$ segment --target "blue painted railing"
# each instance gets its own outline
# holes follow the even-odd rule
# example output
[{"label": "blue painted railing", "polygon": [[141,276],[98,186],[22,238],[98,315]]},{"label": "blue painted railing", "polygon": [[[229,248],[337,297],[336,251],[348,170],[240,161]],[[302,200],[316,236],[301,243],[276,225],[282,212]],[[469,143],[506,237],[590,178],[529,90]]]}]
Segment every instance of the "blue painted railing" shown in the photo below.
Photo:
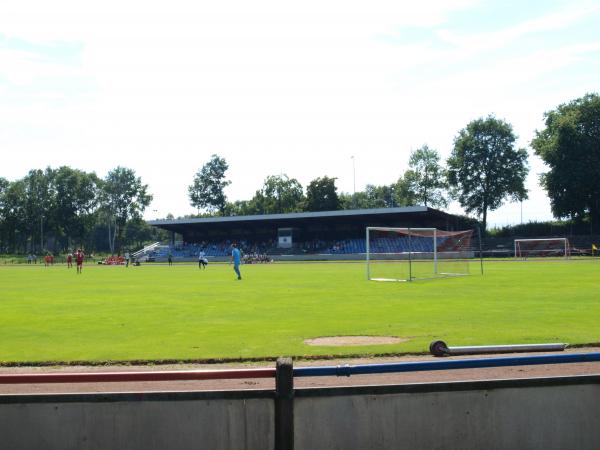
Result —
[{"label": "blue painted railing", "polygon": [[298,367],[293,369],[293,377],[322,376],[346,376],[366,374],[375,374],[404,372],[481,368],[552,364],[595,362],[600,361],[600,352],[593,353],[579,353],[555,355],[543,355],[512,357],[506,357],[478,359],[461,359],[437,361],[429,361],[360,365],[323,366],[317,367]]}]

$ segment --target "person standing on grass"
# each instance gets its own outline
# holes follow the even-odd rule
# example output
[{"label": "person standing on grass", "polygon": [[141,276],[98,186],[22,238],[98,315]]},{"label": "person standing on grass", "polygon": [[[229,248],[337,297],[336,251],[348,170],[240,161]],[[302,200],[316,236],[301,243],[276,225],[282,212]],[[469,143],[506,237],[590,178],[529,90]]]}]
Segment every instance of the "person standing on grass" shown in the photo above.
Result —
[{"label": "person standing on grass", "polygon": [[169,252],[168,257],[168,265],[171,266],[172,266],[173,262],[173,260],[171,252]]},{"label": "person standing on grass", "polygon": [[237,275],[237,279],[240,280],[242,279],[240,271],[241,257],[241,252],[237,246],[238,245],[234,242],[232,245],[232,250],[231,261],[233,262],[234,266],[234,270]]},{"label": "person standing on grass", "polygon": [[199,253],[198,262],[199,265],[198,266],[199,268],[206,269],[207,264],[207,260],[205,256],[205,252],[204,251],[200,251]]},{"label": "person standing on grass", "polygon": [[80,249],[78,249],[76,255],[75,255],[77,270],[77,274],[81,274],[82,272],[82,267],[84,258],[84,254],[82,250]]},{"label": "person standing on grass", "polygon": [[124,255],[125,257],[126,267],[128,267],[130,262],[130,255],[129,251],[126,251],[125,255]]},{"label": "person standing on grass", "polygon": [[72,262],[73,256],[70,251],[67,256],[67,266],[68,268],[72,268]]}]

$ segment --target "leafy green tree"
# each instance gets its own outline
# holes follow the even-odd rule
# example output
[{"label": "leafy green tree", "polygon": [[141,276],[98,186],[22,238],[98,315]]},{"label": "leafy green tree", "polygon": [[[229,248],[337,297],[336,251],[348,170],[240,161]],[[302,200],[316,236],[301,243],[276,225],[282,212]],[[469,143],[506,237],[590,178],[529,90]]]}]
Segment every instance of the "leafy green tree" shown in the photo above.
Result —
[{"label": "leafy green tree", "polygon": [[5,243],[4,246],[8,252],[25,251],[27,243],[30,238],[28,220],[26,212],[26,185],[24,180],[18,180],[5,185],[0,202],[0,214],[2,222],[2,235]]},{"label": "leafy green tree", "polygon": [[26,219],[26,223],[25,228],[29,236],[32,248],[36,248],[39,243],[39,252],[45,251],[45,237],[54,232],[56,228],[56,222],[54,212],[56,197],[52,181],[53,177],[53,173],[52,169],[48,168],[44,171],[39,169],[30,170],[23,180],[25,184],[24,211]]},{"label": "leafy green tree", "polygon": [[124,233],[124,246],[130,249],[142,248],[146,243],[153,241],[156,236],[155,227],[150,226],[146,221],[139,217],[127,222]]},{"label": "leafy green tree", "polygon": [[5,252],[8,247],[9,243],[8,236],[8,231],[6,213],[7,215],[6,206],[6,194],[9,188],[10,182],[6,179],[0,176],[0,253]]},{"label": "leafy green tree", "polygon": [[371,208],[371,200],[365,191],[359,191],[352,194],[348,193],[343,193],[339,194],[340,208],[345,210],[358,209],[366,209]]},{"label": "leafy green tree", "polygon": [[56,195],[54,212],[55,220],[66,239],[65,247],[71,248],[73,243],[81,245],[92,228],[96,220],[95,211],[98,204],[100,179],[93,173],[89,173],[63,166],[54,171],[52,181]]},{"label": "leafy green tree", "polygon": [[548,166],[550,170],[541,176],[541,185],[546,190],[551,201],[552,211],[555,217],[580,219],[588,217],[595,223],[600,223],[600,96],[596,94],[589,94],[565,104],[559,105],[556,109],[545,114],[545,128],[541,131],[537,131],[532,143],[533,150]]},{"label": "leafy green tree", "polygon": [[339,197],[341,205],[341,209],[359,209],[382,208],[387,208],[403,206],[411,206],[415,204],[414,195],[404,177],[400,177],[398,181],[390,185],[383,185],[379,186],[373,185],[367,185],[364,191],[360,191],[353,194],[342,193]]},{"label": "leafy green tree", "polygon": [[446,197],[447,183],[444,169],[440,164],[440,156],[436,150],[430,149],[427,145],[423,145],[422,147],[412,152],[409,161],[409,170],[405,172],[404,179],[408,184],[407,189],[411,192],[415,202],[425,206],[440,207],[444,208],[448,206],[448,201]]},{"label": "leafy green tree", "polygon": [[[6,179],[2,177],[0,177],[0,199],[1,199],[4,193],[5,193],[9,186],[10,182]],[[0,205],[1,207],[1,203]]]},{"label": "leafy green tree", "polygon": [[279,176],[268,176],[265,180],[262,189],[258,191],[252,200],[250,206],[259,211],[256,211],[263,214],[294,212],[302,210],[302,203],[304,198],[302,185],[294,178],[290,179],[286,174]]},{"label": "leafy green tree", "polygon": [[336,178],[332,178],[325,176],[312,180],[307,187],[305,210],[310,211],[323,211],[336,210],[340,209],[340,200],[337,193],[337,188],[335,185]]},{"label": "leafy green tree", "polygon": [[467,213],[476,213],[482,220],[482,226],[485,231],[487,223],[487,213],[500,207],[507,198],[517,201],[527,198],[527,191],[524,184],[528,171],[526,149],[515,149],[516,138],[510,124],[492,116],[472,121],[460,131],[454,143],[453,151],[447,162],[448,170],[448,181],[458,201]]},{"label": "leafy green tree", "polygon": [[129,220],[142,218],[141,217],[145,209],[150,203],[153,197],[148,192],[148,186],[142,183],[141,178],[136,176],[135,170],[121,167],[117,167],[108,173],[108,174],[101,184],[101,200],[102,214],[108,226],[109,244],[111,253],[116,253],[120,248],[122,241],[125,226]]},{"label": "leafy green tree", "polygon": [[396,206],[396,202],[394,190],[394,185],[383,185],[379,186],[373,185],[367,185],[365,189],[365,193],[368,201],[369,208],[387,208]]},{"label": "leafy green tree", "polygon": [[225,215],[227,203],[227,199],[224,190],[231,182],[225,179],[225,174],[229,166],[225,159],[213,154],[210,159],[196,174],[193,181],[193,184],[188,187],[188,193],[191,205],[198,209],[198,214],[202,208],[211,213],[218,211],[221,215]]},{"label": "leafy green tree", "polygon": [[237,200],[233,202],[227,202],[225,210],[225,215],[232,216],[251,215],[258,214],[252,200]]},{"label": "leafy green tree", "polygon": [[417,205],[417,201],[415,192],[413,188],[415,183],[414,178],[414,172],[410,171],[405,171],[404,175],[401,176],[394,185],[394,190],[395,202],[397,206],[413,206]]}]

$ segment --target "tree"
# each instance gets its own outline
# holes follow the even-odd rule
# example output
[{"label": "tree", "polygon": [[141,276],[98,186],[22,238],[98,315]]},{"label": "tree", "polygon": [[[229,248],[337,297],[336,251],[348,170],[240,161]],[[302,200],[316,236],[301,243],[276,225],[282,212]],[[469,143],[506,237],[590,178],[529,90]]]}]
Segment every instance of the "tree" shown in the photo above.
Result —
[{"label": "tree", "polygon": [[93,227],[96,219],[95,212],[98,203],[99,185],[100,181],[94,172],[90,174],[64,165],[54,171],[52,181],[56,194],[55,207],[53,212],[54,218],[66,240],[65,247],[71,248],[72,240],[76,241],[77,245],[81,245],[86,237]]},{"label": "tree", "polygon": [[0,176],[0,253],[5,252],[9,245],[7,219],[6,199],[6,195],[10,185],[10,182],[6,179]]},{"label": "tree", "polygon": [[302,185],[294,178],[290,179],[286,174],[279,176],[269,176],[265,179],[264,184],[262,189],[256,193],[254,200],[256,205],[260,207],[260,212],[266,214],[277,213],[296,212],[301,210],[303,198],[304,198]]},{"label": "tree", "polygon": [[211,213],[218,211],[221,215],[225,214],[227,204],[227,200],[224,189],[232,182],[225,180],[225,173],[229,167],[225,159],[213,154],[209,162],[204,165],[196,174],[193,181],[193,184],[188,187],[188,193],[191,205],[195,207],[199,214],[200,209],[205,209]]},{"label": "tree", "polygon": [[0,208],[1,208],[0,214],[3,226],[2,232],[6,243],[5,246],[9,252],[25,250],[26,245],[29,238],[29,229],[26,211],[26,185],[24,179],[12,182],[9,182],[2,195]]},{"label": "tree", "polygon": [[145,243],[151,242],[155,236],[155,228],[151,226],[144,220],[140,217],[128,221],[124,233],[124,243],[127,247],[131,247],[131,246],[139,248],[143,247]]},{"label": "tree", "polygon": [[253,199],[251,200],[237,200],[233,202],[228,202],[226,206],[225,213],[226,215],[231,216],[252,215],[261,213],[257,209]]},{"label": "tree", "polygon": [[367,185],[365,189],[365,193],[368,200],[368,208],[387,208],[396,206],[395,196],[394,189],[394,185],[384,185],[380,186],[372,185]]},{"label": "tree", "polygon": [[440,157],[437,151],[428,147],[427,144],[411,153],[409,161],[409,170],[405,172],[404,179],[407,183],[407,188],[416,202],[425,206],[440,207],[444,208],[448,206],[448,201],[445,195],[447,185],[445,173],[443,168],[440,164]]},{"label": "tree", "polygon": [[405,171],[404,175],[402,175],[394,185],[394,191],[395,201],[396,205],[401,206],[413,206],[417,204],[416,195],[413,189],[414,181],[413,182],[414,174],[412,171]]},{"label": "tree", "polygon": [[588,94],[582,97],[565,104],[559,105],[556,109],[545,114],[545,128],[537,133],[531,144],[534,150],[551,169],[540,177],[541,186],[546,190],[551,201],[552,212],[556,218],[571,217],[577,219],[588,217],[597,224],[600,218],[600,96],[596,94]]},{"label": "tree", "polygon": [[149,187],[141,182],[141,177],[136,177],[135,170],[121,167],[117,167],[108,173],[101,185],[101,196],[102,214],[108,225],[109,245],[111,253],[115,253],[119,249],[121,244],[125,226],[129,220],[141,218],[142,214],[153,198],[147,191]]},{"label": "tree", "polygon": [[335,183],[336,178],[330,178],[324,175],[324,177],[313,179],[307,187],[306,200],[306,204],[305,209],[308,211],[323,211],[336,210],[340,209],[340,201],[338,197],[337,190]]},{"label": "tree", "polygon": [[475,212],[482,220],[482,226],[485,231],[487,223],[487,213],[500,207],[507,198],[516,201],[527,199],[527,191],[524,184],[528,171],[526,149],[515,149],[516,138],[511,125],[490,115],[486,118],[480,118],[469,123],[466,128],[462,129],[455,140],[452,153],[447,162],[448,168],[448,181],[453,190],[453,194],[467,213]]},{"label": "tree", "polygon": [[364,191],[359,191],[352,194],[348,193],[342,193],[338,196],[340,203],[340,209],[346,210],[359,209],[366,209],[371,208],[371,200]]},{"label": "tree", "polygon": [[32,248],[35,248],[39,242],[41,252],[45,250],[44,238],[48,233],[52,233],[56,228],[56,224],[54,212],[56,197],[56,193],[52,181],[54,175],[52,169],[48,168],[44,171],[39,169],[30,170],[23,180],[25,184],[24,210],[26,221],[25,227],[29,236]]}]

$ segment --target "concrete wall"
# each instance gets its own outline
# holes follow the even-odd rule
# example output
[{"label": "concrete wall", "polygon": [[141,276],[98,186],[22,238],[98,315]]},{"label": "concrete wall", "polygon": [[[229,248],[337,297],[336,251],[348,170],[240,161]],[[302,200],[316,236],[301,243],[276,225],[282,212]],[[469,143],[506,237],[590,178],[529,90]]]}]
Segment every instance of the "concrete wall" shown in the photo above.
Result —
[{"label": "concrete wall", "polygon": [[295,400],[295,450],[324,449],[408,449],[412,450],[451,449],[537,449],[541,450],[562,449],[600,449],[600,385],[597,380],[595,384],[559,384],[555,385],[493,382],[463,383],[463,389],[456,390],[460,383],[423,386],[416,391],[399,387],[385,387],[354,389],[354,391],[325,389],[299,393]]},{"label": "concrete wall", "polygon": [[[561,449],[600,449],[600,375],[555,378],[378,386],[297,389],[294,393],[293,414],[294,445],[296,450],[375,449],[521,449],[544,450]],[[274,391],[248,391],[179,393],[35,395],[0,396],[0,450],[36,449],[63,450],[246,449],[275,449],[275,395]]]},{"label": "concrete wall", "polygon": [[273,395],[269,392],[257,391],[238,393],[116,394],[97,395],[93,394],[0,397],[0,449],[5,450],[123,450],[127,449],[154,450],[176,449],[181,450],[202,448],[223,450],[252,449],[261,450],[274,448],[274,416]]}]

